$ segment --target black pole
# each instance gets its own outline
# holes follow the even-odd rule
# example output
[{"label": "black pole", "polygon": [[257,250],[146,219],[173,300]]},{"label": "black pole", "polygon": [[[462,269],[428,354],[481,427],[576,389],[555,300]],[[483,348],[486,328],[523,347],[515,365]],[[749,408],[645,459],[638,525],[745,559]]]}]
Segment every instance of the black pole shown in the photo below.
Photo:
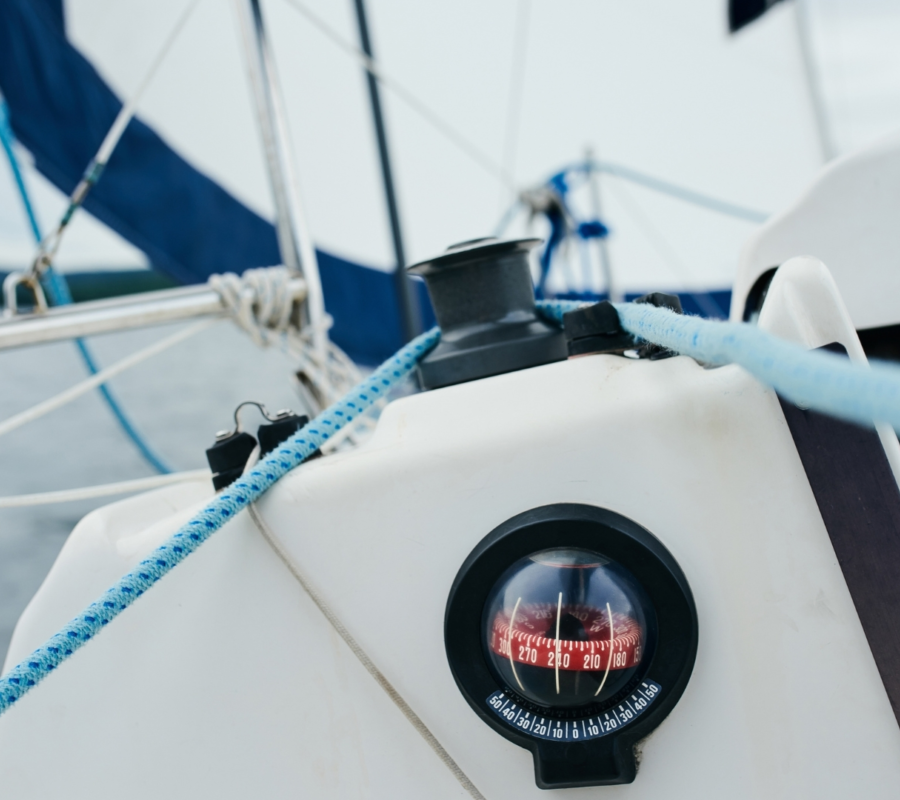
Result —
[{"label": "black pole", "polygon": [[[417,299],[405,270],[406,263],[401,230],[383,115],[377,78],[368,68],[366,74],[382,172],[385,195],[390,221],[396,264],[394,275],[404,337],[408,341],[421,332],[421,319]],[[369,58],[374,60],[365,9],[364,0],[354,0],[362,49]]]}]

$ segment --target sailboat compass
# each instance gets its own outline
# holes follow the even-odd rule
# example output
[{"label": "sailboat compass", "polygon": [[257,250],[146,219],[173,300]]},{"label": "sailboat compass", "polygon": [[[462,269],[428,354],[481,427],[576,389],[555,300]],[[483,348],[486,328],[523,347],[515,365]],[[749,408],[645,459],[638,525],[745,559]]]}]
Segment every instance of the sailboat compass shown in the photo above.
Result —
[{"label": "sailboat compass", "polygon": [[636,777],[634,746],[665,719],[685,688],[693,665],[697,644],[697,616],[686,579],[672,556],[655,536],[619,514],[589,506],[562,504],[526,511],[498,527],[478,545],[457,574],[446,609],[445,638],[449,662],[459,688],[476,713],[500,734],[534,753],[537,786],[551,788],[629,783]]}]

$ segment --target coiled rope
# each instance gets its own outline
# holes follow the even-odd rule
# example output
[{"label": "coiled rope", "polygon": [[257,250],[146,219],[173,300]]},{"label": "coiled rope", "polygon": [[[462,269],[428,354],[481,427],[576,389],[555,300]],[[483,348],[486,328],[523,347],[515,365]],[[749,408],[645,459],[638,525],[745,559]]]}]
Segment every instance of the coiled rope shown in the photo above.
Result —
[{"label": "coiled rope", "polygon": [[282,267],[248,269],[241,276],[231,273],[210,275],[209,284],[221,297],[223,302],[232,314],[234,320],[251,338],[259,346],[268,346],[279,336],[288,330],[294,305],[288,286],[292,276],[289,269]]},{"label": "coiled rope", "polygon": [[[295,363],[296,387],[307,407],[316,411],[335,402],[361,380],[361,373],[349,357],[324,335],[334,322],[328,313],[316,325],[311,321],[301,327],[294,313],[295,305],[288,285],[297,276],[287,268],[280,266],[246,270],[241,276],[231,273],[210,275],[209,284],[219,295],[235,321],[258,346],[278,345]],[[363,428],[372,427],[372,419],[358,419]],[[320,335],[326,342],[322,351],[315,344]],[[345,434],[355,442],[355,433],[345,429]]]},{"label": "coiled rope", "polygon": [[[352,361],[335,345],[329,342],[324,366],[316,361],[308,326],[300,331],[292,321],[294,299],[290,285],[292,276],[284,266],[248,270],[241,276],[230,274],[210,276],[210,286],[219,293],[224,305],[238,325],[261,347],[278,342],[310,377],[311,381],[326,401],[314,407],[320,408],[333,402],[358,382],[361,376]],[[0,437],[65,405],[95,388],[103,390],[112,378],[217,323],[216,318],[195,323],[101,370],[92,360],[87,362],[93,375],[54,396],[0,422]],[[145,453],[152,453],[124,416],[111,395],[105,395],[125,428]],[[82,353],[91,356],[85,344],[77,340],[82,346]],[[170,470],[161,465],[159,471],[170,475]],[[366,418],[363,427],[371,427],[372,421]],[[55,275],[51,270],[44,277]]]}]

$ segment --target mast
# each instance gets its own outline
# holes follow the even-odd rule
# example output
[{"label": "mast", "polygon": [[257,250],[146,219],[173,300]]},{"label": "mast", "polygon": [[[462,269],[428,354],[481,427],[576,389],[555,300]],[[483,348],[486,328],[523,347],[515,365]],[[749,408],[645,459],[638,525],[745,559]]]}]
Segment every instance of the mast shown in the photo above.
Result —
[{"label": "mast", "polygon": [[[378,148],[386,202],[389,218],[396,265],[394,273],[395,283],[404,339],[408,341],[415,337],[421,330],[421,319],[416,296],[405,270],[406,262],[386,132],[380,97],[378,81],[371,69],[366,68],[366,76]],[[369,59],[374,61],[365,8],[364,0],[354,0],[360,39],[361,48]]]},{"label": "mast", "polygon": [[280,253],[284,265],[302,275],[307,283],[306,322],[311,326],[314,349],[324,364],[327,344],[324,301],[315,250],[311,241],[302,208],[291,148],[284,105],[271,48],[267,36],[259,0],[235,0],[238,13],[248,68],[276,211],[276,229]]}]

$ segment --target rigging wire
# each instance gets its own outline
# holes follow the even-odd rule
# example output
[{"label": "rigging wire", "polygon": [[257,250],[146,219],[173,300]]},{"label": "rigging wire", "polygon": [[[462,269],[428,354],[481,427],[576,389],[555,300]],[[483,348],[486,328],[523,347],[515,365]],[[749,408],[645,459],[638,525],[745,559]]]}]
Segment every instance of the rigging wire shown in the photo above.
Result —
[{"label": "rigging wire", "polygon": [[[4,99],[0,98],[0,140],[5,151],[33,234],[39,246],[42,238],[40,227],[14,148],[14,137],[9,121],[8,108]],[[125,434],[132,441],[146,461],[161,474],[171,473],[171,469],[143,437],[120,404],[109,386],[101,384],[98,389],[103,399]],[[47,294],[51,305],[67,305],[72,303],[72,297],[65,278],[48,265],[41,282]],[[92,351],[85,340],[78,338],[73,340],[89,373],[96,375],[100,369]]]},{"label": "rigging wire", "polygon": [[382,84],[466,155],[504,185],[515,191],[515,183],[503,167],[411,92],[389,75],[359,48],[345,39],[322,19],[298,0],[286,0],[290,5],[302,15],[325,36],[341,49],[359,61],[362,66]]},{"label": "rigging wire", "polygon": [[[406,259],[401,223],[387,133],[382,106],[379,82],[372,73],[365,71],[373,125],[381,169],[382,182],[395,259],[393,274],[404,340],[410,340],[421,331],[422,323],[417,293],[406,270],[408,263]],[[374,54],[367,17],[365,0],[354,0],[361,50],[374,61]]]},{"label": "rigging wire", "polygon": [[[623,206],[642,230],[648,241],[665,263],[681,282],[683,286],[688,287],[689,271],[668,241],[636,203],[624,186],[616,186],[613,181],[608,184]],[[709,292],[695,292],[687,288],[684,293],[690,295],[697,303],[700,308],[707,317],[716,318],[727,317],[727,314]]]},{"label": "rigging wire", "polygon": [[178,20],[144,76],[136,91],[121,108],[94,157],[88,165],[81,179],[70,196],[69,203],[53,233],[41,240],[30,271],[32,276],[40,276],[51,264],[58,250],[64,233],[73,216],[81,206],[92,188],[96,184],[121,138],[135,114],[140,100],[190,16],[199,3],[199,0],[191,0]]},{"label": "rigging wire", "polygon": [[10,123],[8,106],[4,98],[0,94],[0,142],[6,154],[18,192],[24,208],[29,225],[36,242],[40,243],[42,237],[34,208],[32,204],[14,148],[15,139]]},{"label": "rigging wire", "polygon": [[206,329],[219,320],[215,319],[207,319],[180,330],[174,334],[130,355],[56,395],[0,422],[0,437],[65,405],[83,395],[124,371]]},{"label": "rigging wire", "polygon": [[717,198],[638,171],[612,162],[592,160],[578,164],[571,165],[562,172],[577,172],[588,173],[592,171],[609,174],[652,190],[721,214],[756,223],[765,222],[771,215],[767,213]]},{"label": "rigging wire", "polygon": [[[82,178],[70,196],[69,202],[54,232],[44,239],[41,233],[11,146],[3,144],[15,172],[19,174],[17,182],[33,232],[38,240],[38,248],[29,272],[31,279],[43,283],[53,305],[65,305],[73,302],[65,279],[52,270],[52,262],[60,246],[65,230],[93,187],[97,182],[132,118],[143,95],[200,0],[191,0],[160,49],[135,92],[123,105],[103,140],[96,154],[87,167]],[[142,437],[107,386],[101,382],[98,386],[108,406],[126,434],[138,448],[144,458],[159,472],[165,474],[172,471]],[[99,374],[97,364],[91,351],[83,340],[77,338],[76,345],[89,371],[95,376]]]},{"label": "rigging wire", "polygon": [[[299,0],[286,1],[338,47],[359,61],[368,71],[457,148],[508,188],[516,190],[516,185],[509,171],[458,131],[394,78],[388,75],[360,49],[348,41]],[[592,161],[589,168],[608,173],[695,205],[730,216],[756,223],[764,222],[770,215],[766,213],[714,197],[612,162]],[[566,168],[567,171],[585,170],[584,161]],[[510,208],[503,217],[513,217]]]},{"label": "rigging wire", "polygon": [[[550,184],[556,179],[574,173],[580,173],[586,176],[596,173],[604,173],[644,187],[656,192],[723,215],[758,224],[766,221],[772,215],[729,202],[614,163],[590,159],[590,160],[569,165],[547,180],[545,184]],[[512,222],[522,206],[521,198],[517,198],[506,210],[494,229],[494,236],[501,237]]]},{"label": "rigging wire", "polygon": [[[511,86],[503,164],[498,164],[392,77],[388,76],[366,53],[349,42],[299,0],[286,1],[337,46],[358,60],[370,74],[383,84],[458,148],[510,190],[518,192],[513,178],[518,127],[515,123],[520,111],[530,7],[530,0],[520,0],[516,24],[516,41],[514,53],[514,64],[521,62],[519,70],[514,67]],[[735,204],[611,162],[600,162],[590,159],[567,169],[562,173],[579,170],[588,174],[595,171],[607,173],[703,208],[758,224],[768,219],[769,214]],[[678,263],[678,272],[684,272],[683,266],[672,250],[646,218],[640,214],[649,237],[656,249],[669,252],[663,260]],[[708,316],[719,317],[723,313],[719,303],[705,293],[688,292]],[[503,216],[495,230],[495,235],[500,236],[515,216],[522,202],[517,198]]]},{"label": "rigging wire", "polygon": [[[507,116],[502,165],[506,174],[514,180],[521,112],[524,93],[524,81],[531,7],[531,0],[518,0],[515,28],[511,75],[507,106]],[[500,200],[501,207],[506,204],[508,193],[502,186]]]},{"label": "rigging wire", "polygon": [[12,496],[0,496],[0,508],[30,507],[92,499],[142,492],[178,483],[212,479],[212,473],[207,469],[200,469],[112,483],[71,489]]}]

